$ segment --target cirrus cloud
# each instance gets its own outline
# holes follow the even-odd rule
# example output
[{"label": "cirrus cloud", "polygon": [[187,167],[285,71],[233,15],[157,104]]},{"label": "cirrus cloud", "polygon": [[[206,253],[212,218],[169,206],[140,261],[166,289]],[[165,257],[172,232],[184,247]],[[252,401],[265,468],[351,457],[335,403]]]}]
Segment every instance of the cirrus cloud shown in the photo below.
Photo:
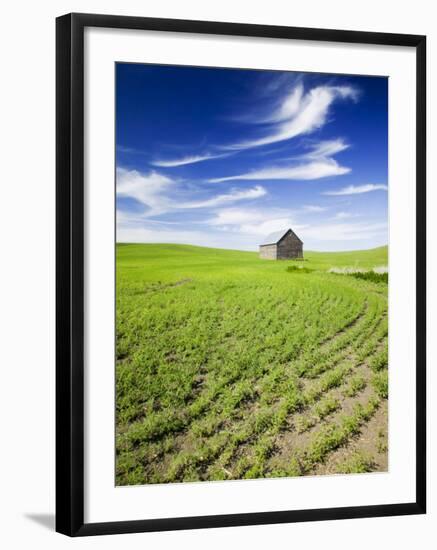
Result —
[{"label": "cirrus cloud", "polygon": [[210,182],[215,183],[223,182],[233,180],[313,180],[326,177],[343,175],[349,173],[352,169],[340,165],[337,161],[331,158],[321,158],[321,159],[306,163],[302,163],[297,165],[285,167],[274,167],[257,170],[242,174],[211,179]]},{"label": "cirrus cloud", "polygon": [[358,93],[355,88],[348,86],[318,86],[304,93],[303,85],[299,84],[283,99],[280,106],[269,118],[260,120],[264,125],[267,121],[272,123],[270,132],[262,137],[237,143],[224,147],[224,149],[239,150],[271,144],[314,132],[326,124],[332,103],[340,99],[350,99],[357,101]]},{"label": "cirrus cloud", "polygon": [[232,189],[229,193],[218,195],[206,200],[181,203],[177,204],[176,208],[181,209],[204,208],[209,208],[223,205],[223,204],[246,200],[255,199],[263,196],[267,194],[267,192],[262,186],[258,185],[255,187],[243,190],[236,189]]},{"label": "cirrus cloud", "polygon": [[329,158],[349,148],[351,146],[341,138],[335,138],[337,139],[326,140],[316,143],[311,146],[311,150],[306,153],[302,157],[308,159]]},{"label": "cirrus cloud", "polygon": [[241,201],[257,199],[266,195],[267,191],[260,185],[244,189],[233,188],[226,193],[215,195],[203,200],[197,200],[181,201],[176,200],[170,196],[182,191],[178,187],[180,182],[154,171],[144,174],[136,170],[127,170],[123,168],[117,168],[116,192],[118,197],[131,198],[144,205],[147,209],[143,215],[148,216],[157,216],[172,211],[192,209],[212,208]]},{"label": "cirrus cloud", "polygon": [[323,193],[324,195],[337,196],[350,195],[366,193],[381,190],[388,191],[388,186],[384,184],[366,184],[362,185],[354,186],[356,185],[350,185],[341,189],[332,191],[327,191]]},{"label": "cirrus cloud", "polygon": [[203,155],[197,155],[187,156],[182,158],[169,160],[156,160],[151,162],[150,164],[157,167],[161,167],[168,168],[177,167],[185,165],[193,164],[209,160],[221,158],[228,156],[230,153],[214,155],[208,153]]}]

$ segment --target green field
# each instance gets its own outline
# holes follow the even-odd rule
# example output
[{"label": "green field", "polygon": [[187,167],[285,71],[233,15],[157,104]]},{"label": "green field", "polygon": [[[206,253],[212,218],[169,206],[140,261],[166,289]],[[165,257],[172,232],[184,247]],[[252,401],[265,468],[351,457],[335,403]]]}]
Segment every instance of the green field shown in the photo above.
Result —
[{"label": "green field", "polygon": [[305,261],[261,261],[256,253],[167,244],[117,244],[116,481],[118,485],[383,471],[387,469],[387,408],[388,386],[387,355],[387,283],[364,280],[349,274],[329,273],[330,268],[356,268],[367,270],[387,264],[387,247],[363,251],[336,253],[305,252]]}]

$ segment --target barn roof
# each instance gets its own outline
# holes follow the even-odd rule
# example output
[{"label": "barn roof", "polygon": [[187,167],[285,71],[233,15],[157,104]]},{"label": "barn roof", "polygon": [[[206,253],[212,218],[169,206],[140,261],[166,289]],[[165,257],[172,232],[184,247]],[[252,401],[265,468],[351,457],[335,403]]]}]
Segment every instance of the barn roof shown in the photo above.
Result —
[{"label": "barn roof", "polygon": [[272,244],[277,244],[289,231],[301,242],[302,242],[296,234],[289,228],[280,231],[274,232],[268,235],[260,245],[260,246]]}]

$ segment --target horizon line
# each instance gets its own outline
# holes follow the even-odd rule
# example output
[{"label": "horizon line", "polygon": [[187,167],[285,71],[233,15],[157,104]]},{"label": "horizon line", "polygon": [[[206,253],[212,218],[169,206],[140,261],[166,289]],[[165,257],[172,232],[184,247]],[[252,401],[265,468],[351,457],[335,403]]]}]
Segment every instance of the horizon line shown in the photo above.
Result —
[{"label": "horizon line", "polygon": [[[161,242],[118,242],[116,241],[115,245],[161,245],[184,246],[190,246],[198,248],[204,248],[216,250],[222,250],[240,252],[254,253],[258,253],[258,250],[250,250],[218,247],[199,245],[187,243]],[[368,248],[353,249],[341,250],[319,250],[309,249],[303,252],[307,252],[328,253],[326,254],[335,253],[342,253],[359,252],[366,251],[375,250],[379,248],[389,247],[388,243],[374,247]]]}]

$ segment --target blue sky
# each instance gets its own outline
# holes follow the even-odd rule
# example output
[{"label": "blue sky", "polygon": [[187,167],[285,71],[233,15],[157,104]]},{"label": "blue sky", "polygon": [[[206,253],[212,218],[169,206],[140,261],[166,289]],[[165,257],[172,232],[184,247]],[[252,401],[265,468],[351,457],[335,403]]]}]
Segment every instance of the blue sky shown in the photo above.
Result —
[{"label": "blue sky", "polygon": [[131,64],[118,63],[116,67],[116,151],[117,241],[183,243],[254,251],[269,233],[291,227],[304,242],[304,250],[344,250],[363,249],[387,244],[388,148],[388,82],[386,78],[289,72]]}]

